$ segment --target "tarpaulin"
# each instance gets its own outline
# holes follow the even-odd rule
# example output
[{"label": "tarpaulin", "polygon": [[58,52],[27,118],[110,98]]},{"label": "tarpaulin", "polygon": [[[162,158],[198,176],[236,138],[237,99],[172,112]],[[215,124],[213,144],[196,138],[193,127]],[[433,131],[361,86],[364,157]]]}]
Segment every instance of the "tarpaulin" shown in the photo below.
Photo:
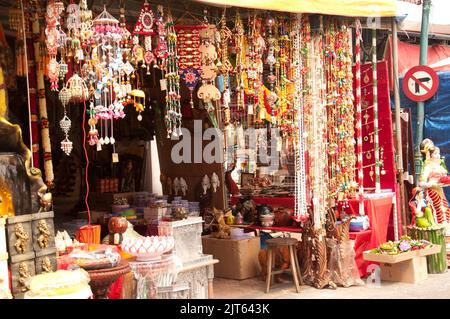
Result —
[{"label": "tarpaulin", "polygon": [[375,16],[384,17],[395,16],[397,12],[397,0],[342,0],[338,1],[332,0],[250,0],[197,0],[198,2],[226,6],[234,6],[238,7],[259,9],[298,13],[311,13],[332,15],[339,16],[348,16],[371,17]]},{"label": "tarpaulin", "polygon": [[[420,49],[419,45],[398,41],[398,68],[399,76],[403,76],[410,68],[419,64]],[[450,46],[444,45],[434,45],[428,47],[427,56],[427,65],[431,67],[436,71],[450,70],[450,63],[445,63],[442,65],[437,67],[433,67],[433,63],[437,65],[439,61],[445,60],[450,57]],[[390,36],[385,58],[388,62],[389,77],[390,89],[393,90],[392,57],[392,37]]]},{"label": "tarpaulin", "polygon": [[[441,156],[445,156],[446,167],[450,169],[450,72],[446,71],[444,72],[438,72],[439,80],[439,87],[437,92],[432,98],[425,102],[425,116],[423,136],[425,138],[429,138],[440,148]],[[411,121],[413,130],[414,143],[416,139],[417,111],[417,103],[410,100],[404,95],[404,92],[400,89],[401,107],[410,107],[412,112],[412,117]],[[450,199],[450,187],[445,187],[444,189],[448,199]],[[400,80],[400,88],[402,87],[403,77]]]}]

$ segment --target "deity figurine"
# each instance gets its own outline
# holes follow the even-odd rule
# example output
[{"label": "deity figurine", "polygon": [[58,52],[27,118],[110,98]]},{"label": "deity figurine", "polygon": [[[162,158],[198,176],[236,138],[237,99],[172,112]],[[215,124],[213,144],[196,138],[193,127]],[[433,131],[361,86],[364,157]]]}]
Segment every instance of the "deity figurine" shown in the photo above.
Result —
[{"label": "deity figurine", "polygon": [[53,272],[53,268],[50,259],[48,257],[44,257],[42,260],[42,271],[45,273]]},{"label": "deity figurine", "polygon": [[21,292],[25,292],[28,291],[27,283],[27,279],[30,278],[31,278],[31,274],[28,268],[28,265],[24,262],[23,262],[19,264],[19,280],[20,290]]},{"label": "deity figurine", "polygon": [[173,184],[174,196],[178,196],[178,194],[180,190],[180,181],[178,177],[175,177],[173,181]]},{"label": "deity figurine", "polygon": [[49,241],[50,232],[48,228],[48,226],[45,220],[43,219],[38,222],[38,227],[39,235],[37,240],[38,242],[38,244],[41,249],[46,248],[48,247]]},{"label": "deity figurine", "polygon": [[210,179],[209,179],[208,175],[204,175],[203,180],[202,178],[201,186],[203,190],[203,195],[206,195],[208,189],[210,189],[211,185]]},{"label": "deity figurine", "polygon": [[216,192],[220,185],[220,181],[218,175],[214,172],[211,177],[211,185],[214,193]]},{"label": "deity figurine", "polygon": [[436,224],[435,217],[433,214],[431,205],[425,197],[425,191],[419,187],[415,187],[412,191],[413,198],[410,200],[409,205],[412,215],[411,224],[421,228],[427,228],[432,226]]},{"label": "deity figurine", "polygon": [[185,179],[181,177],[180,180],[180,189],[184,197],[185,196],[186,196],[188,188],[188,187],[187,183]]},{"label": "deity figurine", "polygon": [[419,186],[426,189],[425,196],[430,200],[438,223],[446,225],[446,232],[450,234],[450,209],[442,187],[444,184],[448,184],[447,170],[440,156],[440,151],[429,138],[422,141],[420,148],[424,160],[423,167],[419,182]]},{"label": "deity figurine", "polygon": [[20,223],[19,223],[15,225],[15,235],[17,240],[16,241],[14,245],[17,252],[17,253],[22,254],[27,250],[27,242],[29,238],[29,236],[25,231],[22,224]]}]

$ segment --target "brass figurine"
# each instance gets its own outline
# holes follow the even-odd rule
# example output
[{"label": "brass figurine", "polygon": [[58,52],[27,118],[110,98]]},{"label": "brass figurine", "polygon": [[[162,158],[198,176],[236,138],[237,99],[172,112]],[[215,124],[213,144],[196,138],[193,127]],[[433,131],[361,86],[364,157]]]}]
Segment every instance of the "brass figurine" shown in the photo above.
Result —
[{"label": "brass figurine", "polygon": [[27,251],[27,242],[29,238],[29,236],[25,231],[23,227],[22,223],[19,223],[15,225],[15,235],[17,239],[14,245],[17,252],[17,253],[22,254]]},{"label": "brass figurine", "polygon": [[19,264],[19,280],[20,290],[21,292],[25,292],[28,291],[27,283],[27,279],[31,277],[30,270],[29,272],[28,265],[24,262],[23,262]]},{"label": "brass figurine", "polygon": [[49,241],[50,232],[48,228],[48,226],[45,220],[43,219],[38,222],[38,227],[39,235],[37,240],[40,248],[42,249],[48,247]]},{"label": "brass figurine", "polygon": [[44,257],[42,260],[42,268],[43,272],[47,273],[52,272],[54,271],[50,259],[48,257]]}]

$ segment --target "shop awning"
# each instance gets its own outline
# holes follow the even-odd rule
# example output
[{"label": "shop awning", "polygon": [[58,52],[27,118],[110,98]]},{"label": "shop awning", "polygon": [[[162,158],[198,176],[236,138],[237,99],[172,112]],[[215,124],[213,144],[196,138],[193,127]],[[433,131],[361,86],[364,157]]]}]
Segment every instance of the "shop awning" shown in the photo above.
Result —
[{"label": "shop awning", "polygon": [[309,0],[223,0],[196,0],[199,2],[215,5],[222,5],[228,7],[233,6],[238,7],[259,9],[298,13],[311,13],[332,15],[339,16],[355,16],[364,17],[375,16],[384,17],[395,16],[397,12],[397,0],[391,0]]}]

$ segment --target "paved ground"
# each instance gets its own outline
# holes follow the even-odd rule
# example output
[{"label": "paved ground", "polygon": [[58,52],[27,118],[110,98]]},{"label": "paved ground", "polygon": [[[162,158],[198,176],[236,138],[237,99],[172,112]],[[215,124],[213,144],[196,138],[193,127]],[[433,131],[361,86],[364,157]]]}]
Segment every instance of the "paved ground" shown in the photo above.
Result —
[{"label": "paved ground", "polygon": [[415,298],[422,299],[427,298],[450,299],[450,271],[443,274],[430,274],[427,280],[414,284],[391,282],[381,282],[380,288],[371,288],[367,286],[352,287],[346,288],[338,287],[337,290],[325,289],[321,290],[308,286],[302,286],[299,294],[296,293],[293,283],[274,284],[269,294],[265,294],[265,283],[258,278],[249,279],[240,281],[217,278],[214,279],[214,298],[223,299],[275,299],[279,298],[288,299],[345,299],[349,298],[354,299],[370,299]]}]

